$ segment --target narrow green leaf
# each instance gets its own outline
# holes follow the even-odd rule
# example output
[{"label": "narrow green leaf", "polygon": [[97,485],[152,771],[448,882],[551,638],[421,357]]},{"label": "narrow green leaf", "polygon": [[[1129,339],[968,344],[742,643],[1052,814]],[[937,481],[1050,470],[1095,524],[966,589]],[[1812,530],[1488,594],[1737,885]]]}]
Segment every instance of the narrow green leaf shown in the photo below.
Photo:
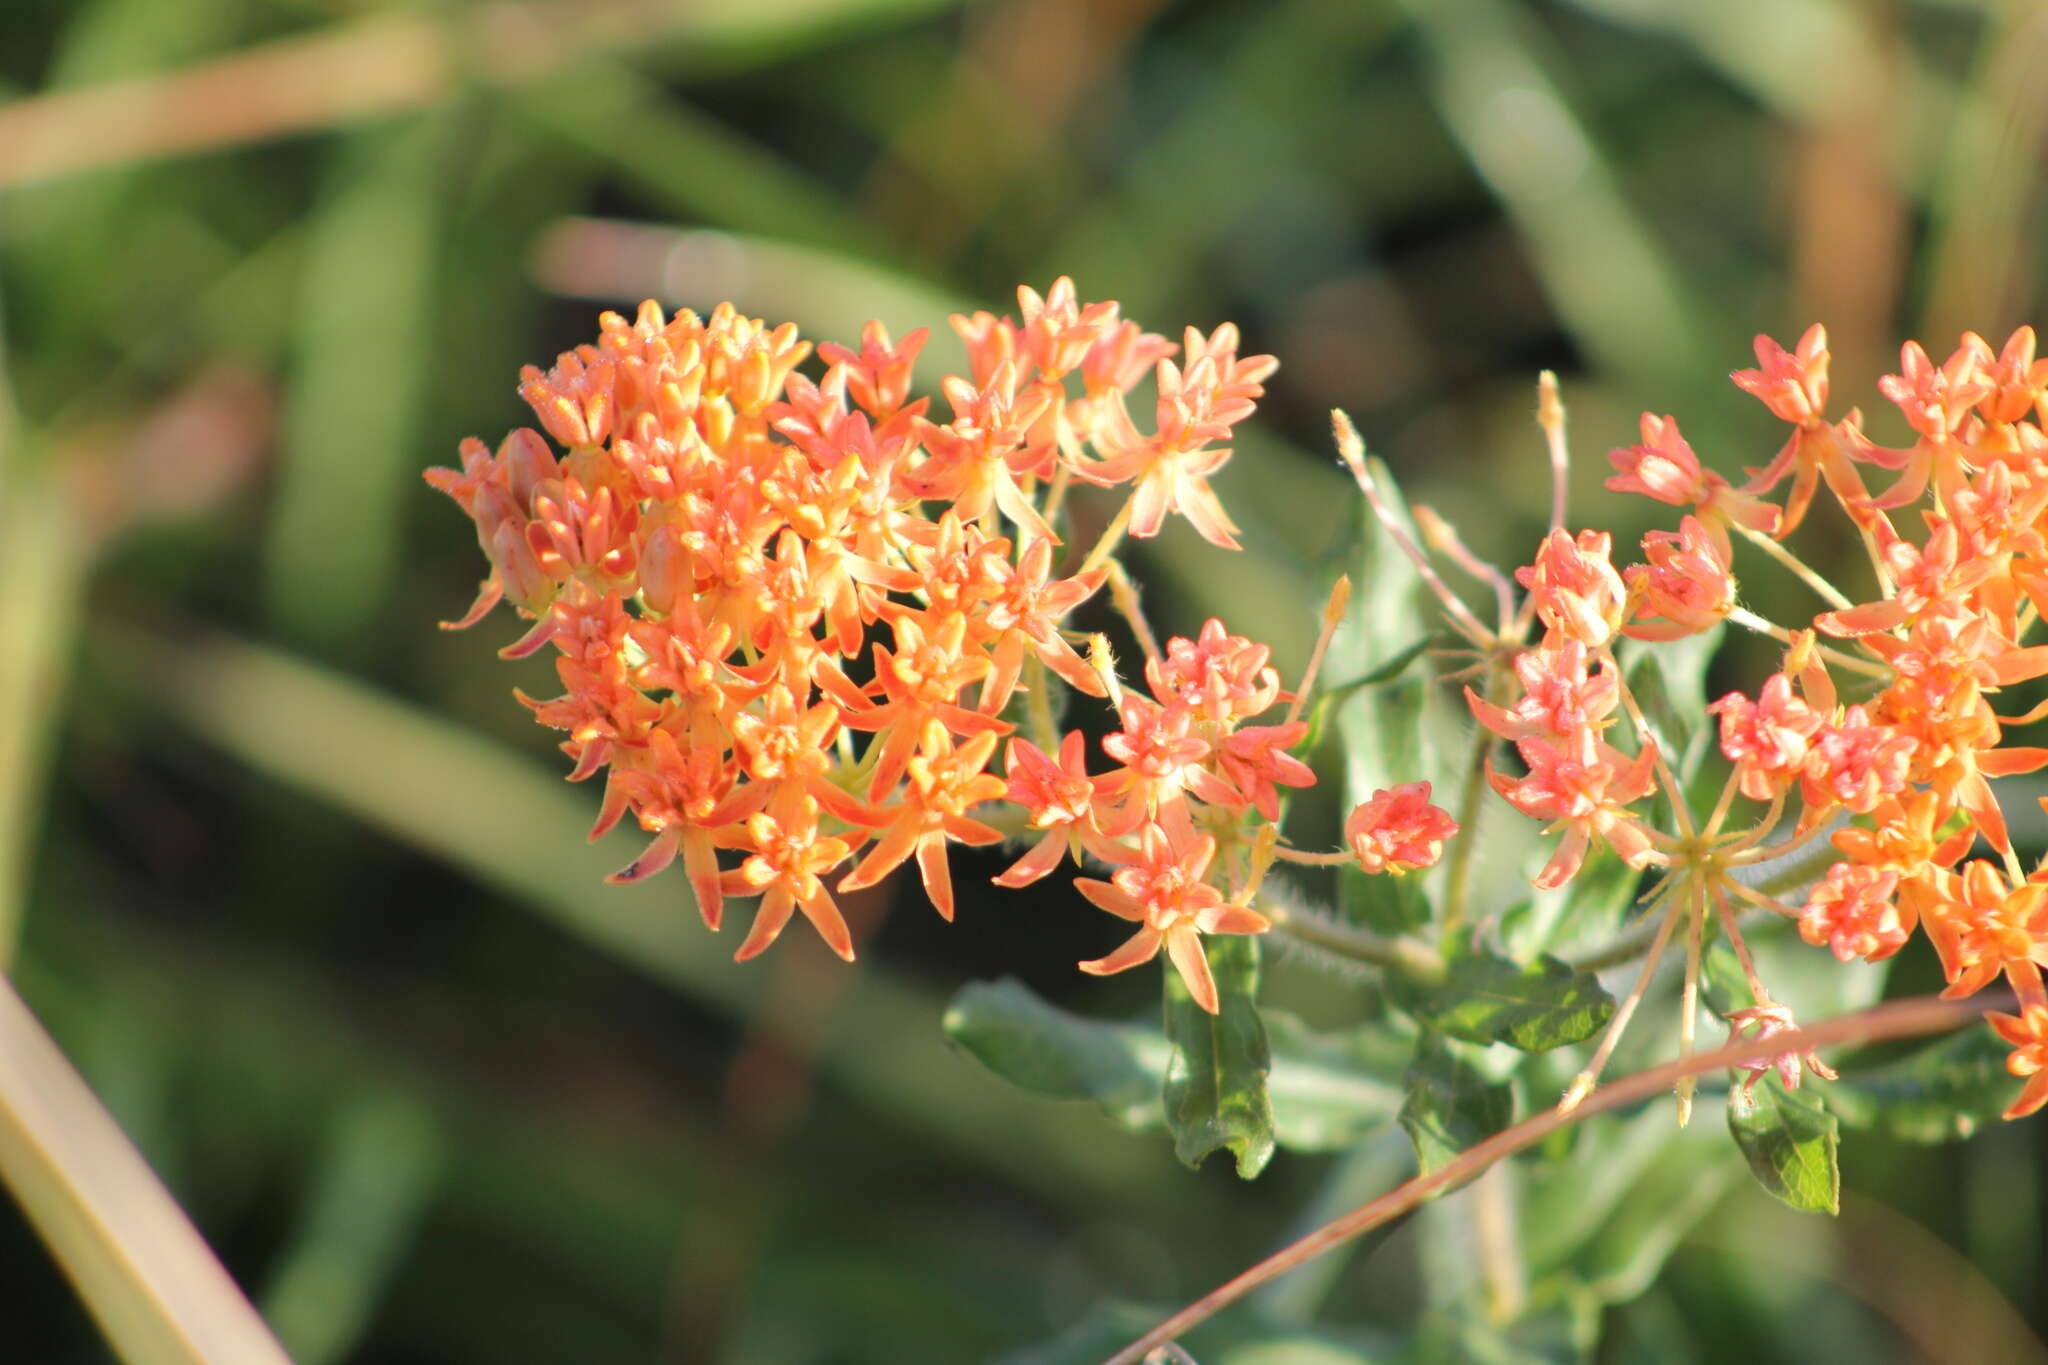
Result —
[{"label": "narrow green leaf", "polygon": [[1754,1105],[1745,1107],[1737,1099],[1728,1106],[1729,1127],[1759,1183],[1770,1193],[1797,1210],[1839,1212],[1838,1123],[1835,1118],[1797,1092],[1789,1092],[1768,1080],[1758,1086]]},{"label": "narrow green leaf", "polygon": [[1432,907],[1421,877],[1417,875],[1368,875],[1354,864],[1347,863],[1337,870],[1337,899],[1339,912],[1347,920],[1384,934],[1398,934],[1416,930],[1432,921]]},{"label": "narrow green leaf", "polygon": [[1502,1042],[1526,1051],[1542,1051],[1584,1040],[1604,1025],[1614,1012],[1615,1001],[1592,973],[1577,971],[1547,953],[1524,966],[1488,951],[1452,957],[1445,981],[1398,995],[1396,1000],[1425,1023],[1451,1037],[1477,1044]]},{"label": "narrow green leaf", "polygon": [[262,1311],[298,1365],[323,1365],[348,1358],[363,1339],[386,1292],[402,1264],[435,1193],[447,1156],[435,1116],[409,1095],[382,1092],[353,1097],[333,1122],[296,1237],[281,1257],[262,1300]]},{"label": "narrow green leaf", "polygon": [[[1171,1048],[1161,1030],[1154,1025],[1091,1020],[1054,1006],[1012,978],[965,985],[949,1005],[943,1024],[948,1036],[994,1073],[1024,1089],[1056,1098],[1095,1101],[1112,1121],[1133,1132],[1157,1128],[1165,1121],[1160,1094]],[[1261,1011],[1272,1056],[1266,1086],[1272,1107],[1274,1136],[1280,1145],[1305,1153],[1345,1149],[1392,1121],[1401,1100],[1400,1074],[1410,1049],[1407,1040],[1383,1021],[1352,1029],[1318,1033],[1287,1011]]]},{"label": "narrow green leaf", "polygon": [[[1561,888],[1537,892],[1501,914],[1502,941],[1516,957],[1539,950],[1570,957],[1604,947],[1622,927],[1644,883],[1644,873],[1629,866],[1604,846],[1593,847],[1580,871]],[[1544,838],[1544,857],[1549,857],[1553,836]]]},{"label": "narrow green leaf", "polygon": [[1489,1083],[1474,1067],[1456,1054],[1439,1034],[1425,1028],[1418,1040],[1415,1057],[1405,1077],[1408,1094],[1398,1118],[1416,1148],[1419,1174],[1432,1173],[1476,1143],[1507,1127],[1512,1120],[1512,1095],[1507,1083]]},{"label": "narrow green leaf", "polygon": [[1267,1088],[1270,1054],[1266,1032],[1255,1003],[1259,967],[1258,943],[1247,935],[1218,935],[1203,941],[1220,998],[1220,1013],[1212,1016],[1195,1003],[1175,970],[1165,969],[1165,1032],[1172,1049],[1166,1072],[1164,1099],[1168,1125],[1174,1136],[1177,1157],[1193,1169],[1219,1148],[1232,1151],[1240,1178],[1253,1179],[1269,1161],[1275,1144],[1273,1109]]},{"label": "narrow green leaf", "polygon": [[970,982],[955,995],[944,1016],[944,1032],[990,1070],[1019,1087],[1056,1098],[1093,1100],[1118,1125],[1135,1130],[1160,1124],[1160,1077],[1168,1052],[1161,1033],[1141,1025],[1110,1023],[1086,1019],[1051,1005],[1012,977],[992,982]]},{"label": "narrow green leaf", "polygon": [[[1435,681],[1413,663],[1428,649],[1436,612],[1427,602],[1418,571],[1398,542],[1361,499],[1350,528],[1333,549],[1332,579],[1338,571],[1349,573],[1355,586],[1346,616],[1332,639],[1327,665],[1334,676],[1358,679],[1362,684],[1331,705],[1344,750],[1344,800],[1352,805],[1402,783],[1428,780],[1437,792],[1447,792],[1464,746]],[[1339,908],[1347,918],[1382,932],[1402,932],[1428,920],[1430,912],[1419,879],[1339,875]],[[1391,473],[1375,459],[1369,462],[1381,496],[1412,540],[1420,542]]]},{"label": "narrow green leaf", "polygon": [[1980,1125],[1997,1117],[2012,1101],[2018,1084],[2005,1067],[2006,1048],[1989,1029],[1974,1028],[1943,1038],[1883,1064],[1848,1071],[1828,1089],[1829,1108],[1848,1127],[1873,1131],[1898,1140],[1919,1143],[1938,1143],[1969,1137]]},{"label": "narrow green leaf", "polygon": [[[350,134],[309,231],[295,343],[297,370],[283,413],[283,457],[266,539],[264,584],[274,621],[298,638],[345,651],[362,648],[389,617],[385,604],[402,571],[401,531],[405,509],[417,504],[420,416],[437,377],[433,327],[435,261],[448,224],[444,210],[456,143],[454,120],[444,117]],[[332,534],[333,518],[348,508],[350,534]]]},{"label": "narrow green leaf", "polygon": [[1702,955],[1701,989],[1703,997],[1710,1011],[1724,1019],[1735,1011],[1753,1006],[1751,993],[1733,949],[1726,938],[1717,936],[1707,944]]},{"label": "narrow green leaf", "polygon": [[1356,692],[1400,680],[1430,648],[1441,647],[1445,642],[1444,636],[1432,634],[1421,638],[1363,676],[1329,688],[1316,697],[1308,711],[1310,728],[1300,747],[1306,752],[1314,752],[1333,713]]}]

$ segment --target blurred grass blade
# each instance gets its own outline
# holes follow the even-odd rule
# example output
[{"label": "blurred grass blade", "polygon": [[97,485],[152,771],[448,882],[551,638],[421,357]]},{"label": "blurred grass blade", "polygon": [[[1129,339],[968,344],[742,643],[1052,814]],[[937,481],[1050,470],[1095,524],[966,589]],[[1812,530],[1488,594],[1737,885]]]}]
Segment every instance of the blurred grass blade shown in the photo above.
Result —
[{"label": "blurred grass blade", "polygon": [[602,165],[613,168],[683,216],[718,226],[773,234],[819,245],[834,244],[881,255],[882,247],[867,224],[846,209],[839,198],[772,149],[741,134],[623,63],[593,57],[580,63],[561,80],[515,101],[509,111]]},{"label": "blurred grass blade", "polygon": [[1933,345],[1968,329],[1985,333],[1997,347],[2008,329],[2031,320],[2038,300],[2040,181],[2038,170],[2048,137],[2048,84],[2039,79],[2042,63],[2048,60],[2048,13],[2038,6],[2014,6],[1994,15],[1983,31],[1981,67],[1958,100],[1950,136],[1934,163],[1935,184],[1929,206],[1935,229],[1933,282],[1921,331]]},{"label": "blurred grass blade", "polygon": [[1293,0],[1289,3],[1244,10],[1242,35],[1230,48],[1230,59],[1180,116],[1150,136],[1123,164],[1109,192],[1081,200],[1071,225],[1039,253],[1039,275],[1072,274],[1081,284],[1108,281],[1131,314],[1142,316],[1200,286],[1211,269],[1207,252],[1238,224],[1237,207],[1253,205],[1277,184],[1314,182],[1329,173],[1325,149],[1308,138],[1320,133],[1378,47],[1400,27],[1383,5],[1331,5],[1322,0]]},{"label": "blurred grass blade", "polygon": [[289,1365],[284,1352],[150,1168],[52,1042],[9,983],[0,979],[0,1172],[42,1238],[65,1269],[119,1356],[130,1365]]},{"label": "blurred grass blade", "polygon": [[321,1169],[317,1172],[300,1232],[262,1297],[265,1313],[300,1365],[325,1365],[346,1359],[365,1334],[383,1290],[412,1244],[412,1235],[432,1195],[445,1155],[433,1116],[417,1102],[393,1093],[359,1097],[333,1124]]},{"label": "blurred grass blade", "polygon": [[753,234],[706,229],[685,230],[627,220],[574,216],[550,223],[533,251],[533,272],[540,287],[562,296],[610,304],[653,298],[667,305],[705,309],[728,299],[746,315],[793,320],[813,340],[853,341],[870,318],[880,320],[898,337],[919,326],[934,327],[916,369],[928,381],[938,374],[967,373],[967,351],[952,328],[933,321],[977,305],[903,272],[842,252]]},{"label": "blurred grass blade", "polygon": [[4,623],[6,643],[0,654],[0,784],[0,972],[11,962],[25,904],[32,853],[41,825],[47,764],[62,726],[76,617],[84,579],[86,554],[70,506],[46,471],[29,472],[19,448],[6,452],[15,468],[0,471],[0,623]]},{"label": "blurred grass blade", "polygon": [[1403,0],[1432,60],[1432,91],[1448,126],[1521,232],[1557,312],[1599,369],[1651,389],[1695,382],[1701,354],[1703,302],[1689,295],[1653,233],[1630,206],[1577,116],[1535,53],[1544,46],[1519,7],[1492,0]]},{"label": "blurred grass blade", "polygon": [[433,268],[451,145],[445,120],[431,119],[399,129],[365,131],[341,157],[326,200],[312,218],[299,316],[296,381],[288,391],[278,497],[266,537],[266,586],[272,618],[292,637],[345,650],[362,642],[382,610],[396,570],[403,495],[416,487],[418,418],[433,360],[430,351]]},{"label": "blurred grass blade", "polygon": [[[592,820],[596,796],[551,779],[534,763],[334,674],[263,648],[217,638],[175,646],[142,634],[100,636],[109,674],[147,681],[152,696],[188,728],[247,764],[451,865],[651,977],[726,1012],[743,1013],[759,993],[761,977],[728,961],[730,938],[705,933],[679,875],[626,887],[605,887],[601,878],[625,860],[618,845],[589,846],[577,834]],[[844,1014],[861,1025],[833,1033],[819,1059],[824,1070],[881,1113],[928,1132],[1027,1187],[1065,1198],[1079,1184],[1114,1190],[1151,1168],[1143,1145],[1107,1143],[1098,1126],[1018,1095],[949,1048],[939,1028],[944,1004],[873,963],[862,963],[847,994]],[[792,944],[784,951],[824,951],[816,945]]]},{"label": "blurred grass blade", "polygon": [[0,189],[87,171],[319,131],[428,107],[469,79],[512,85],[557,69],[580,53],[603,48],[640,48],[665,38],[701,42],[707,56],[731,66],[785,54],[805,40],[823,40],[868,17],[906,18],[943,6],[942,0],[697,0],[681,5],[657,0],[618,0],[599,6],[560,0],[556,3],[506,3],[456,11],[453,19],[392,12],[287,37],[167,72],[0,103]]}]

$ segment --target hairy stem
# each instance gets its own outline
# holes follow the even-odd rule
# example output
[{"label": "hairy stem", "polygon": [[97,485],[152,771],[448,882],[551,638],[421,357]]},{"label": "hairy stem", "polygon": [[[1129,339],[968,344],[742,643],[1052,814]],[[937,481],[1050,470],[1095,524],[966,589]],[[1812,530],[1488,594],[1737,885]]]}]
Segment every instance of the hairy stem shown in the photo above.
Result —
[{"label": "hairy stem", "polygon": [[1370,931],[1338,924],[1315,915],[1271,904],[1258,907],[1272,922],[1275,929],[1302,942],[1352,960],[1401,972],[1408,977],[1425,982],[1443,979],[1447,969],[1443,957],[1425,942],[1406,936],[1384,936]]}]

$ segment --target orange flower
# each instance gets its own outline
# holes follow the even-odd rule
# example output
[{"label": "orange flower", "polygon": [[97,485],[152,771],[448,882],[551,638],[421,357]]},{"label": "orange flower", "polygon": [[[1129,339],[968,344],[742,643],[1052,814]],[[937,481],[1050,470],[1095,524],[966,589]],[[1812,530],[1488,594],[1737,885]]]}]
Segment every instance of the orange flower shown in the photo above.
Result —
[{"label": "orange flower", "polygon": [[736,961],[746,961],[767,949],[799,907],[834,952],[849,962],[854,956],[850,932],[821,877],[846,859],[853,849],[847,840],[819,834],[818,804],[808,796],[795,795],[771,804],[770,810],[754,814],[745,822],[750,853],[738,868],[722,874],[722,886],[726,895],[762,895],[751,930],[734,957]]},{"label": "orange flower", "polygon": [[928,897],[943,919],[953,919],[954,903],[945,845],[948,839],[973,846],[1000,842],[1002,834],[965,814],[973,806],[1005,796],[1004,779],[984,772],[999,736],[986,730],[957,747],[941,721],[926,721],[917,750],[907,761],[905,799],[877,816],[888,820],[873,849],[837,886],[843,893],[874,885],[915,853]]},{"label": "orange flower", "polygon": [[1625,586],[1610,562],[1611,535],[1586,529],[1575,540],[1556,529],[1543,542],[1532,565],[1516,570],[1516,580],[1531,593],[1537,615],[1548,629],[1562,639],[1576,640],[1591,649],[1608,644],[1624,619]]},{"label": "orange flower", "polygon": [[1431,785],[1427,782],[1415,782],[1376,792],[1369,800],[1356,806],[1344,823],[1344,839],[1363,870],[1369,874],[1416,871],[1436,864],[1441,855],[1444,841],[1458,833],[1459,827],[1447,813],[1429,803]]},{"label": "orange flower", "polygon": [[1924,921],[1950,984],[1943,994],[1946,999],[1972,995],[2010,967],[2037,980],[2036,967],[2048,962],[2048,884],[2030,881],[2012,887],[1994,863],[1979,858],[1966,864],[1961,874],[1937,873],[1930,902],[1923,911]]},{"label": "orange flower", "polygon": [[1215,840],[1183,825],[1169,831],[1154,823],[1144,828],[1138,854],[1108,882],[1081,878],[1074,884],[1094,905],[1144,927],[1108,956],[1079,964],[1082,970],[1100,976],[1130,969],[1156,957],[1162,944],[1198,1006],[1213,1014],[1220,1011],[1218,994],[1199,938],[1202,933],[1263,933],[1271,926],[1266,917],[1245,907],[1227,903],[1220,891],[1203,880],[1216,849]]},{"label": "orange flower", "polygon": [[2009,1120],[2032,1115],[2048,1103],[2048,1005],[2033,1004],[2026,1007],[2020,1016],[1998,1013],[1988,1014],[1987,1020],[2001,1038],[2016,1049],[2008,1058],[2008,1070],[2015,1076],[2026,1078],[2026,1083],[2016,1101],[2004,1111],[2003,1117]]}]

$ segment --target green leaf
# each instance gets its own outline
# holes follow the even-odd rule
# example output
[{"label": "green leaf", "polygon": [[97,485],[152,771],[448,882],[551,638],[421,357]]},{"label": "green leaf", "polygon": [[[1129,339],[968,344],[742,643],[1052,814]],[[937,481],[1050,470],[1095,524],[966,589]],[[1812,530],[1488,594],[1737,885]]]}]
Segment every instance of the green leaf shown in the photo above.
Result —
[{"label": "green leaf", "polygon": [[1176,970],[1165,969],[1165,1032],[1171,1047],[1164,1088],[1165,1112],[1179,1159],[1194,1169],[1219,1148],[1232,1151],[1240,1178],[1253,1179],[1269,1161],[1275,1144],[1273,1107],[1266,1086],[1271,1057],[1266,1032],[1255,1003],[1259,962],[1257,941],[1245,935],[1219,935],[1203,940],[1219,994],[1220,1014],[1211,1015],[1194,1002]]},{"label": "green leaf", "polygon": [[1425,1028],[1418,1040],[1415,1057],[1405,1077],[1408,1093],[1398,1118],[1416,1148],[1419,1174],[1430,1174],[1476,1143],[1507,1127],[1512,1120],[1512,1096],[1507,1083],[1490,1083],[1470,1064],[1457,1055],[1439,1034]]},{"label": "green leaf", "polygon": [[1712,1013],[1724,1019],[1738,1010],[1751,1007],[1755,1002],[1730,942],[1718,934],[1705,948],[1702,955],[1701,988],[1703,998]]},{"label": "green leaf", "polygon": [[2017,1084],[2005,1066],[2005,1045],[1988,1029],[1974,1028],[1934,1042],[1883,1064],[1844,1072],[1842,1079],[1828,1087],[1829,1107],[1844,1124],[1908,1142],[1937,1143],[1968,1137],[1982,1124],[1998,1116],[2011,1101]]},{"label": "green leaf", "polygon": [[1604,1025],[1614,1012],[1615,1001],[1592,973],[1580,972],[1546,953],[1524,967],[1487,950],[1451,958],[1445,980],[1422,988],[1401,987],[1390,977],[1398,1002],[1427,1025],[1462,1041],[1480,1044],[1503,1042],[1526,1051],[1542,1051],[1584,1040]]},{"label": "green leaf", "polygon": [[[1093,1101],[1113,1123],[1130,1131],[1147,1131],[1163,1125],[1162,1081],[1171,1051],[1163,1032],[1155,1025],[1091,1020],[1054,1006],[1013,978],[967,984],[955,995],[943,1019],[947,1035],[995,1074],[1021,1088],[1058,1099]],[[1272,1058],[1267,1083],[1276,1141],[1294,1151],[1317,1152],[1346,1149],[1393,1120],[1402,1096],[1399,1078],[1410,1048],[1408,1041],[1384,1022],[1343,1030],[1317,1033],[1291,1013],[1261,1010]]]},{"label": "green leaf", "polygon": [[[1502,940],[1514,955],[1541,950],[1570,956],[1604,947],[1625,923],[1628,911],[1642,887],[1645,873],[1628,865],[1602,845],[1591,849],[1583,866],[1562,888],[1537,892],[1501,914]],[[1543,840],[1543,854],[1546,859],[1554,848],[1554,835]]]},{"label": "green leaf", "polygon": [[1159,1031],[1142,1026],[1089,1020],[1052,1006],[1012,977],[994,982],[970,982],[955,995],[944,1016],[944,1032],[990,1070],[1023,1089],[1057,1098],[1093,1100],[1118,1125],[1136,1131],[1160,1123],[1160,1076],[1168,1052]]},{"label": "green leaf", "polygon": [[1431,634],[1421,638],[1363,676],[1328,688],[1315,698],[1308,711],[1310,728],[1299,747],[1305,752],[1314,752],[1325,731],[1330,715],[1356,692],[1400,680],[1429,649],[1443,646],[1448,638],[1440,634]]},{"label": "green leaf", "polygon": [[1744,1108],[1736,1098],[1728,1106],[1728,1126],[1757,1180],[1767,1191],[1797,1210],[1839,1212],[1838,1121],[1814,1103],[1767,1080],[1757,1088],[1755,1105]]},{"label": "green leaf", "polygon": [[[1336,705],[1336,718],[1346,751],[1346,798],[1354,803],[1398,783],[1429,779],[1442,787],[1459,744],[1440,707],[1440,691],[1422,671],[1409,669],[1410,656],[1426,650],[1438,620],[1434,604],[1426,596],[1420,574],[1406,553],[1361,498],[1347,534],[1339,538],[1330,575],[1349,573],[1354,589],[1345,617],[1332,639],[1326,666],[1334,677],[1384,680],[1359,688]],[[1420,542],[1391,473],[1377,460],[1368,461],[1380,493],[1411,539]]]},{"label": "green leaf", "polygon": [[1350,1029],[1321,1033],[1310,1030],[1297,1016],[1278,1010],[1261,1010],[1273,1059],[1268,1084],[1278,1142],[1291,1150],[1309,1152],[1347,1149],[1394,1120],[1402,1099],[1401,1076],[1409,1042],[1384,1020]]}]

